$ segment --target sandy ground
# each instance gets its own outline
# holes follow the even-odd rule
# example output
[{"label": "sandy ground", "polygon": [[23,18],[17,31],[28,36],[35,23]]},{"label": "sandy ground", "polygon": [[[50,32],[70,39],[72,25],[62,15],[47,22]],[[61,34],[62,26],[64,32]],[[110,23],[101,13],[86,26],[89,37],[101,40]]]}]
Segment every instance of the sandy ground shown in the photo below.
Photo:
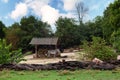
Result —
[{"label": "sandy ground", "polygon": [[58,62],[63,60],[63,59],[67,61],[76,61],[78,57],[78,54],[76,53],[70,52],[72,53],[61,53],[61,56],[67,56],[67,58],[39,58],[35,59],[34,60],[33,55],[29,55],[24,57],[27,61],[21,61],[20,63],[34,64],[41,64],[54,63]]}]

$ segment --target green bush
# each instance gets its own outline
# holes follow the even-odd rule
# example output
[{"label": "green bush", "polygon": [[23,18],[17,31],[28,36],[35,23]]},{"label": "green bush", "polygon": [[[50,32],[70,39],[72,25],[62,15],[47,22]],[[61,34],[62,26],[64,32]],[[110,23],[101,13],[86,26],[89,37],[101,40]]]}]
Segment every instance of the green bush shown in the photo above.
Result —
[{"label": "green bush", "polygon": [[83,47],[86,54],[86,58],[87,57],[91,59],[95,58],[95,57],[100,59],[104,61],[111,60],[117,59],[116,58],[117,54],[115,53],[113,48],[109,46],[107,46],[105,40],[104,40],[99,37],[93,37],[92,40],[92,42],[90,42],[84,41],[83,43]]},{"label": "green bush", "polygon": [[118,29],[118,31],[112,33],[111,38],[111,43],[114,48],[119,55],[120,53],[120,29]]},{"label": "green bush", "polygon": [[17,63],[23,60],[24,60],[23,57],[21,49],[13,51],[11,51],[12,45],[11,44],[7,45],[6,42],[6,40],[2,39],[4,40],[0,39],[0,64],[4,64],[13,63]]}]

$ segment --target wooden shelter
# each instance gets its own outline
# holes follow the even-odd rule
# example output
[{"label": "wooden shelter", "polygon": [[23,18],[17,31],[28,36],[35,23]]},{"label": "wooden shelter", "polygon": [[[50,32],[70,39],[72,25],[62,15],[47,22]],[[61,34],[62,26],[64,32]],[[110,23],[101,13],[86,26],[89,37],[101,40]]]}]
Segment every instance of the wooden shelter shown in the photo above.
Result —
[{"label": "wooden shelter", "polygon": [[59,38],[33,38],[30,43],[30,44],[35,45],[57,45],[58,39]]},{"label": "wooden shelter", "polygon": [[58,42],[58,38],[56,37],[52,38],[33,38],[30,43],[31,45],[35,45],[35,52],[37,56],[38,50],[38,46],[55,46],[55,49],[57,49]]}]

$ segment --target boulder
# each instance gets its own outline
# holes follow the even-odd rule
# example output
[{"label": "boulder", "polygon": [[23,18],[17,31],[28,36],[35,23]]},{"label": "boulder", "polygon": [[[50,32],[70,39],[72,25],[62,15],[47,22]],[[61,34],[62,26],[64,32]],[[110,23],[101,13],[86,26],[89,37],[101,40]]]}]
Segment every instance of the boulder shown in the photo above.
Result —
[{"label": "boulder", "polygon": [[96,64],[92,66],[92,69],[96,69],[103,70],[111,70],[115,69],[115,66],[111,64],[105,63],[101,63],[103,64]]},{"label": "boulder", "polygon": [[118,55],[117,58],[117,60],[120,60],[120,55]]},{"label": "boulder", "polygon": [[91,61],[97,64],[99,64],[103,63],[103,61],[97,58],[95,58]]}]

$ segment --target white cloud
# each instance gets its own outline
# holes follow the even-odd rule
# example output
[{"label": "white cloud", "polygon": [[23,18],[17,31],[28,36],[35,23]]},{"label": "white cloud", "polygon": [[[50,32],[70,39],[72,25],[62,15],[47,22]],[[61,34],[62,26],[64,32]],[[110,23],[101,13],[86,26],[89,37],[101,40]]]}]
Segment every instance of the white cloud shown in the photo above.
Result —
[{"label": "white cloud", "polygon": [[41,10],[42,21],[47,22],[52,25],[52,24],[56,23],[55,22],[59,17],[59,11],[54,8],[53,8],[48,5],[46,5],[42,7]]},{"label": "white cloud", "polygon": [[78,3],[84,0],[62,0],[64,5],[63,7],[64,9],[67,13],[62,14],[64,13],[60,14],[62,17],[73,18],[77,20],[78,20],[78,17],[76,11],[75,13],[76,9],[75,11],[76,8],[75,7],[76,3]]},{"label": "white cloud", "polygon": [[49,3],[45,0],[44,1],[42,0],[43,1],[37,0],[33,0],[35,1],[31,1],[27,2],[27,4],[30,9],[32,9],[32,12],[38,16],[41,16],[41,9],[43,6],[48,4]]},{"label": "white cloud", "polygon": [[62,0],[64,4],[64,8],[66,11],[70,11],[74,9],[75,8],[75,4],[78,2],[83,1],[81,0]]},{"label": "white cloud", "polygon": [[27,4],[28,8],[32,10],[32,14],[33,13],[38,16],[41,17],[42,21],[47,22],[52,25],[52,23],[53,25],[58,18],[59,16],[59,11],[54,8],[52,8],[52,7],[48,5],[50,1],[51,0],[25,0],[23,1]]},{"label": "white cloud", "polygon": [[24,3],[18,3],[15,8],[16,9],[12,11],[10,15],[11,18],[15,20],[18,19],[18,18],[26,15],[28,10],[27,5]]},{"label": "white cloud", "polygon": [[50,2],[50,0],[25,0],[25,2],[32,11],[32,13],[33,13],[38,16],[41,17],[42,21],[47,22],[51,25],[55,23],[56,19],[57,20],[59,16],[59,11],[57,9],[53,8],[47,4],[51,3]]},{"label": "white cloud", "polygon": [[36,3],[36,1],[39,2],[39,1],[43,3],[49,3],[51,1],[49,0],[24,0],[25,3],[31,3],[35,1]]},{"label": "white cloud", "polygon": [[9,0],[0,0],[3,1],[1,2],[8,3]]},{"label": "white cloud", "polygon": [[[59,10],[54,8],[49,5],[49,4],[51,0],[23,0],[23,1],[17,4],[16,5],[15,10],[14,10],[10,13],[10,17],[15,20],[20,19],[22,17],[27,15],[29,9],[31,13],[32,11],[32,14],[36,14],[35,15],[40,17],[42,21],[47,22],[51,25],[53,25],[57,20],[60,16],[71,18],[76,18],[76,15],[71,12],[74,8],[77,1],[78,2],[83,0],[62,0],[64,4],[64,10],[69,11],[66,13],[60,13]],[[58,6],[62,7],[61,3],[59,6],[58,4]]]},{"label": "white cloud", "polygon": [[[75,7],[76,3],[78,3],[84,0],[62,0],[64,4],[64,6],[63,6],[65,11],[67,11],[67,15],[66,13],[64,14],[60,14],[62,17],[73,18],[76,20],[78,20],[78,16],[76,12],[75,11]],[[89,15],[86,14],[83,19],[84,23],[85,22],[89,20]],[[92,10],[95,9],[99,8],[99,6],[94,5],[92,8]]]},{"label": "white cloud", "polygon": [[27,15],[27,11],[30,10],[31,10],[31,12],[37,16],[41,17],[41,20],[45,22],[47,22],[51,25],[53,25],[55,22],[59,17],[59,11],[57,9],[53,8],[47,4],[51,3],[50,2],[50,0],[23,0],[23,2],[16,5],[14,12],[13,10],[10,15],[12,19],[16,19],[15,20],[24,16]]}]

